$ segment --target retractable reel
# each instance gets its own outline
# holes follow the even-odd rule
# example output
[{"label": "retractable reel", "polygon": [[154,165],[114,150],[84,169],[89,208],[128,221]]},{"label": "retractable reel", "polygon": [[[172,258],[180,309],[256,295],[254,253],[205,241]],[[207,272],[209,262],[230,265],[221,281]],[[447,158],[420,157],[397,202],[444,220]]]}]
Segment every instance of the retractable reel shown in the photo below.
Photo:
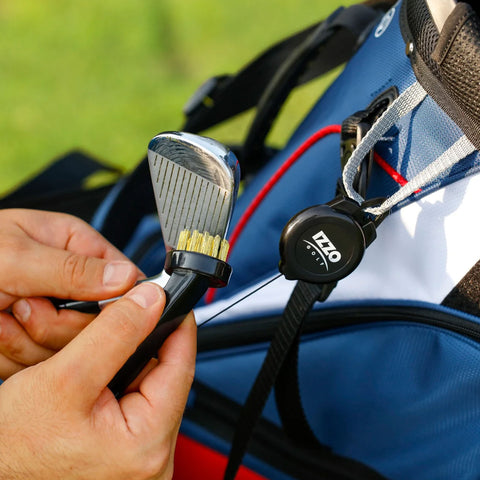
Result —
[{"label": "retractable reel", "polygon": [[355,201],[344,197],[338,197],[325,204],[310,207],[296,214],[283,229],[280,240],[280,272],[289,280],[301,280],[312,283],[330,283],[339,281],[349,275],[359,264],[367,247],[371,244],[376,237],[376,227],[379,222],[371,219]]},{"label": "retractable reel", "polygon": [[[294,216],[285,226],[280,239],[280,259],[279,270],[288,280],[301,280],[313,283],[334,283],[348,276],[359,265],[366,248],[376,239],[376,228],[386,215],[373,216],[366,213],[365,209],[381,205],[385,198],[365,201],[373,160],[373,147],[364,152],[360,162],[354,168],[351,187],[361,195],[354,200],[347,193],[342,178],[337,183],[337,197],[328,203],[307,208]],[[341,131],[341,161],[342,173],[358,146],[379,118],[398,97],[398,89],[392,86],[376,97],[365,110],[358,111],[343,121]]]},{"label": "retractable reel", "polygon": [[394,207],[436,179],[476,150],[476,148],[464,134],[445,151],[388,198],[365,200],[364,196],[368,182],[368,177],[359,188],[358,181],[365,166],[365,161],[376,144],[397,121],[418,106],[428,94],[418,82],[415,82],[390,103],[391,99],[386,97],[386,108],[360,140],[344,165],[338,191],[342,194],[326,204],[308,208],[294,216],[288,223],[282,233],[280,243],[280,271],[290,280],[301,280],[312,283],[333,283],[344,278],[356,268],[362,259],[365,250],[376,237],[376,228]]}]

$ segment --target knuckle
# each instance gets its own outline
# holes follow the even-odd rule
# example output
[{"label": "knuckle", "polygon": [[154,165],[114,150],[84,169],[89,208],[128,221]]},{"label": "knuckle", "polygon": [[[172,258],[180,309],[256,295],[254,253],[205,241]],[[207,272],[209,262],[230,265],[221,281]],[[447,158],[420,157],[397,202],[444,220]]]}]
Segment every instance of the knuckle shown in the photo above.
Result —
[{"label": "knuckle", "polygon": [[29,320],[28,331],[29,334],[36,343],[43,345],[47,343],[49,339],[49,323],[44,317],[40,320],[35,316],[37,315],[32,314]]},{"label": "knuckle", "polygon": [[16,331],[8,326],[8,322],[2,321],[2,327],[0,330],[0,350],[6,355],[13,360],[22,362],[23,354],[24,353],[23,344],[20,337]]},{"label": "knuckle", "polygon": [[65,281],[70,285],[75,287],[82,284],[88,270],[88,257],[72,253],[66,256],[62,266],[62,273]]},{"label": "knuckle", "polygon": [[135,464],[133,466],[134,471],[131,477],[140,479],[151,478],[158,478],[158,476],[162,474],[162,478],[171,478],[169,474],[173,474],[173,465],[170,454],[172,446],[169,442],[164,442],[165,444],[161,446],[154,451],[149,450],[148,455],[137,456]]},{"label": "knuckle", "polygon": [[57,369],[52,373],[52,377],[44,384],[50,385],[52,390],[56,395],[59,399],[63,396],[69,397],[68,396],[75,387],[75,371],[81,367],[74,362],[66,368]]},{"label": "knuckle", "polygon": [[168,455],[164,454],[158,454],[156,455],[151,455],[145,462],[143,466],[145,476],[148,478],[153,478],[161,474],[165,475],[165,478],[170,478],[170,474],[167,474],[169,470],[173,473],[173,464],[172,466]]},{"label": "knuckle", "polygon": [[[140,328],[139,324],[135,320],[135,313],[130,311],[132,309],[128,308],[117,308],[115,312],[116,335],[117,335],[119,339],[125,342],[129,342],[129,343],[140,335]],[[124,305],[124,302],[121,303]]]}]

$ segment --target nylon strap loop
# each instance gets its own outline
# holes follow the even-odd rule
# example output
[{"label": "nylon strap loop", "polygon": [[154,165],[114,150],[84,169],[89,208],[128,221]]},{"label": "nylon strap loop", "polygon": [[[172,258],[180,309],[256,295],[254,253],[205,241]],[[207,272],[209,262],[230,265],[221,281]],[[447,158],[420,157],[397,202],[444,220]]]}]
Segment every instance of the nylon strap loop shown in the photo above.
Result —
[{"label": "nylon strap loop", "polygon": [[239,417],[229,457],[229,461],[225,473],[224,480],[233,480],[239,468],[256,424],[260,417],[270,393],[284,363],[300,331],[304,320],[315,302],[325,300],[333,289],[334,284],[321,285],[298,281],[287,304],[282,317],[268,350],[260,371],[250,391]]},{"label": "nylon strap loop", "polygon": [[400,95],[379,118],[373,125],[359,144],[352,154],[344,168],[342,177],[345,190],[348,196],[359,204],[364,203],[364,198],[355,191],[353,187],[353,183],[359,167],[367,154],[384,135],[398,120],[418,106],[425,97],[426,93],[422,86],[416,81]]}]

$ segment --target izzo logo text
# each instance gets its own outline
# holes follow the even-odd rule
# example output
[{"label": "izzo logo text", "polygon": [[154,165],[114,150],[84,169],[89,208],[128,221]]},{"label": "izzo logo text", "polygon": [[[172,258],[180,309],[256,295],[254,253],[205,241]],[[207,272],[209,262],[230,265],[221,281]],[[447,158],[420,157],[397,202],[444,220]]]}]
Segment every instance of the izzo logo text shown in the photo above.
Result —
[{"label": "izzo logo text", "polygon": [[307,244],[307,249],[312,250],[311,254],[313,259],[318,262],[325,266],[326,270],[329,271],[328,263],[336,263],[341,260],[342,256],[335,246],[330,240],[323,230],[315,234],[312,238],[313,242],[308,241],[304,240]]}]

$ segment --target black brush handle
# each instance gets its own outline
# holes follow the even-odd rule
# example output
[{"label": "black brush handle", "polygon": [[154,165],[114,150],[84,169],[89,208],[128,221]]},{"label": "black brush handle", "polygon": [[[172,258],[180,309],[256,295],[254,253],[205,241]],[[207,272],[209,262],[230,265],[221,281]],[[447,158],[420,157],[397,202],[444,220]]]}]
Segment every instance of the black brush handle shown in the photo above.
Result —
[{"label": "black brush handle", "polygon": [[227,285],[231,272],[231,267],[223,261],[204,255],[192,252],[177,251],[172,253],[167,260],[166,271],[172,275],[164,288],[166,296],[166,305],[162,315],[156,326],[119,371],[108,385],[116,398],[120,398],[129,386],[152,358],[156,356],[159,349],[169,335],[178,327],[185,317],[211,286]]}]

